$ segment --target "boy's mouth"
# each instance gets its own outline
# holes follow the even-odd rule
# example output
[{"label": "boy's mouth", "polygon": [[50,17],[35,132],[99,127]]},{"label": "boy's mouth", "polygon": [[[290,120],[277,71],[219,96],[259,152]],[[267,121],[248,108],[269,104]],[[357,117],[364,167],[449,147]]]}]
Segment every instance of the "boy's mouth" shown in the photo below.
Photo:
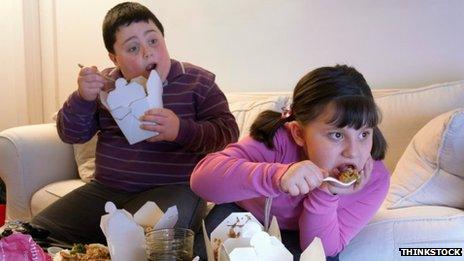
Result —
[{"label": "boy's mouth", "polygon": [[154,64],[150,64],[146,67],[146,71],[149,72],[152,70],[156,69],[157,65],[156,63],[152,63]]}]

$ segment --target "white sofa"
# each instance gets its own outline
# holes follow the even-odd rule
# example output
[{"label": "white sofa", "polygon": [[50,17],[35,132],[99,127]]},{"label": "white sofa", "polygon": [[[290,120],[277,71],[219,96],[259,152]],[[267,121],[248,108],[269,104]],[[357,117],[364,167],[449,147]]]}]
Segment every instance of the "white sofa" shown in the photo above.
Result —
[{"label": "white sofa", "polygon": [[[81,178],[92,172],[92,157],[93,145],[74,147],[59,140],[54,124],[41,124],[8,129],[0,133],[0,177],[6,183],[7,193],[7,220],[17,219],[28,220],[52,202],[84,183],[79,177],[76,157],[80,166]],[[400,260],[399,247],[464,247],[464,204],[454,202],[448,207],[445,202],[439,202],[435,205],[424,201],[394,206],[394,201],[402,198],[406,192],[401,191],[402,180],[397,181],[393,178],[389,197],[369,225],[358,234],[340,255],[341,260]],[[460,107],[464,107],[464,81],[460,81],[413,89],[374,89],[374,95],[383,115],[381,128],[389,144],[389,148],[385,162],[388,168],[392,171],[411,140],[418,131],[431,120],[441,114]],[[241,137],[247,134],[249,126],[259,112],[266,109],[278,110],[289,102],[290,93],[228,93],[227,95],[231,110],[236,117],[241,133]],[[421,189],[424,180],[415,180],[415,170],[411,170],[409,174],[398,173],[399,176],[409,176],[407,182],[414,183]],[[457,178],[464,179],[464,166]],[[464,187],[459,192],[464,201]],[[439,188],[434,196],[441,197]]]}]

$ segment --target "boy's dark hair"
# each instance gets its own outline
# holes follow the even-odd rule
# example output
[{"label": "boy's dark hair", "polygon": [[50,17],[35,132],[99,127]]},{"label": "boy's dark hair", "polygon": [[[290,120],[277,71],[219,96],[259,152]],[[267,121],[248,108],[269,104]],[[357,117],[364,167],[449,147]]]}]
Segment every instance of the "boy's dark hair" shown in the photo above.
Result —
[{"label": "boy's dark hair", "polygon": [[127,26],[134,22],[144,21],[147,22],[150,20],[154,23],[164,36],[164,29],[161,23],[153,13],[146,7],[138,3],[132,2],[124,2],[115,6],[109,10],[105,16],[102,27],[103,37],[106,49],[111,53],[114,53],[114,49],[113,47],[116,40],[116,33],[119,29],[120,26]]},{"label": "boy's dark hair", "polygon": [[277,130],[287,122],[295,120],[304,125],[318,117],[324,110],[329,103],[333,103],[335,107],[335,112],[332,118],[328,123],[340,128],[347,126],[358,129],[365,125],[373,128],[373,146],[371,152],[373,160],[380,160],[384,158],[386,153],[387,145],[386,141],[377,125],[380,121],[380,113],[376,105],[370,88],[362,74],[355,69],[345,65],[337,65],[333,67],[322,67],[314,70],[305,75],[297,84],[294,90],[290,116],[285,118],[281,117],[281,113],[269,110],[262,112],[252,124],[250,130],[251,137],[263,143],[270,149],[274,149],[273,139]]}]

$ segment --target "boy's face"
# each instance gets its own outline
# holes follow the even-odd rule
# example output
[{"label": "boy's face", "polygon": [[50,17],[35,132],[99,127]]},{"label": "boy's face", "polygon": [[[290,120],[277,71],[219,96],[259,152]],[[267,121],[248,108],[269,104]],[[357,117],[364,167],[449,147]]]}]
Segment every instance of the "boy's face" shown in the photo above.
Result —
[{"label": "boy's face", "polygon": [[114,44],[114,54],[109,52],[109,57],[120,70],[123,76],[128,80],[141,76],[148,78],[149,74],[152,69],[156,69],[162,81],[165,81],[169,72],[171,64],[170,58],[168,53],[163,35],[152,21],[140,21],[134,22],[127,26],[121,26],[116,33],[116,40]]}]

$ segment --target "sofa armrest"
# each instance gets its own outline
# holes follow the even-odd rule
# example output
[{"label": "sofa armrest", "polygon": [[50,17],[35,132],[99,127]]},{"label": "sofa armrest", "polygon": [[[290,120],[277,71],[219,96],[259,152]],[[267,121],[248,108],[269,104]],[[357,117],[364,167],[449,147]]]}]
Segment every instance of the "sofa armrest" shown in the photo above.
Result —
[{"label": "sofa armrest", "polygon": [[55,123],[31,125],[12,128],[5,130],[0,133],[0,178],[6,183],[7,201],[7,219],[11,220],[15,219],[28,220],[32,217],[30,203],[33,194],[41,188],[50,183],[62,180],[71,179],[78,177],[72,146],[61,141],[57,133]]}]

